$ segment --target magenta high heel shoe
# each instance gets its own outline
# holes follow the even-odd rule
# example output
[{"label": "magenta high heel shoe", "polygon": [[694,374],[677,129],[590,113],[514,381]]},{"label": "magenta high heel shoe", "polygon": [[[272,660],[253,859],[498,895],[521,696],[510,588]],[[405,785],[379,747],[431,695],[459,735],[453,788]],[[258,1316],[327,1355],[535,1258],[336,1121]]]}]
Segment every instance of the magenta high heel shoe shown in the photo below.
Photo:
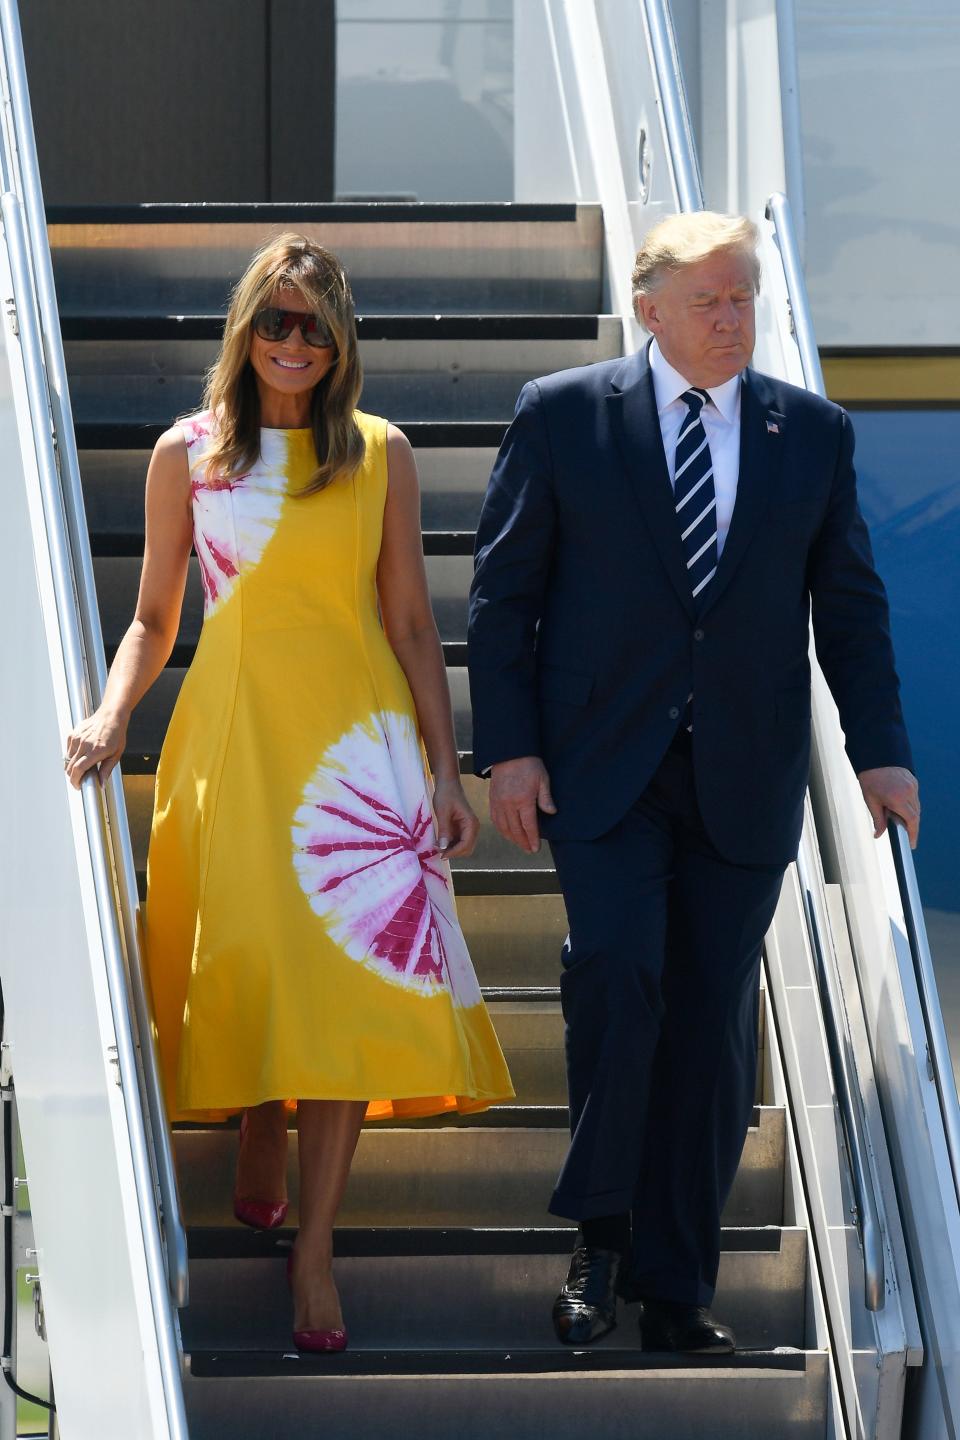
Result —
[{"label": "magenta high heel shoe", "polygon": [[[242,1223],[255,1229],[266,1230],[277,1228],[283,1224],[288,1212],[288,1200],[260,1200],[239,1195],[235,1188],[233,1196],[233,1212],[236,1219]],[[248,1126],[247,1114],[245,1110],[240,1123],[240,1140],[242,1145]]]},{"label": "magenta high heel shoe", "polygon": [[[348,1335],[345,1327],[331,1330],[293,1330],[293,1342],[298,1351],[309,1353],[329,1353],[345,1351],[348,1343]],[[292,1285],[293,1252],[291,1251],[287,1259],[286,1269],[288,1284]]]}]

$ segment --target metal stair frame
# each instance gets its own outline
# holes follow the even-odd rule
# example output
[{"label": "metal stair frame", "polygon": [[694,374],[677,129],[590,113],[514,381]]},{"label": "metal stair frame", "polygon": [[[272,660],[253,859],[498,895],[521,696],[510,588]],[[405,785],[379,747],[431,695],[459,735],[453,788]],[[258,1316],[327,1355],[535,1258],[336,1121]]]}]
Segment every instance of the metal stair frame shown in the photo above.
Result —
[{"label": "metal stair frame", "polygon": [[[11,958],[4,971],[11,1048],[38,1241],[37,1260],[49,1333],[58,1340],[58,1402],[62,1422],[110,1435],[117,1402],[143,1434],[186,1437],[176,1327],[167,1281],[185,1299],[186,1255],[170,1149],[136,949],[135,879],[122,844],[125,822],[118,774],[105,799],[92,775],[78,796],[69,791],[55,761],[65,734],[99,695],[103,664],[89,558],[17,10],[14,0],[0,3],[3,105],[2,292],[5,297],[4,421],[9,497],[4,537],[4,603],[19,620],[10,671],[17,692],[4,698],[8,753],[17,756],[22,849],[5,868],[4,913]],[[99,1331],[101,1353],[116,1352],[123,1377],[112,1402],[90,1382],[82,1354],[66,1340],[77,1323],[91,1336]],[[78,1162],[75,1198],[60,1206],[57,1171],[69,1157]],[[98,1289],[111,1301],[94,1318],[83,1316]],[[45,894],[49,873],[58,876],[56,904]],[[55,1015],[49,1009],[51,992],[59,998]]]}]

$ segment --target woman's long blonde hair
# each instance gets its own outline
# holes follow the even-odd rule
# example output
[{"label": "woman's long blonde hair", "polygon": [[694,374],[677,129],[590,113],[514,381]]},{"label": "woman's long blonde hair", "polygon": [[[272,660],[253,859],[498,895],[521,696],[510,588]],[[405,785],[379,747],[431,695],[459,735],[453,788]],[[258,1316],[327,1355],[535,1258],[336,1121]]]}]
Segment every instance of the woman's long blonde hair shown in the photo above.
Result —
[{"label": "woman's long blonde hair", "polygon": [[354,471],[364,459],[365,442],[354,415],[362,384],[352,294],[344,269],[335,255],[301,234],[287,232],[268,242],[255,254],[231,294],[220,353],[207,375],[204,404],[217,418],[217,435],[208,454],[209,471],[228,476],[250,468],[259,457],[261,416],[259,394],[250,356],[253,316],[270,303],[277,288],[294,289],[329,329],[336,348],[336,361],[312,392],[309,416],[319,465],[306,486],[296,492],[302,496],[320,491],[339,476]]}]

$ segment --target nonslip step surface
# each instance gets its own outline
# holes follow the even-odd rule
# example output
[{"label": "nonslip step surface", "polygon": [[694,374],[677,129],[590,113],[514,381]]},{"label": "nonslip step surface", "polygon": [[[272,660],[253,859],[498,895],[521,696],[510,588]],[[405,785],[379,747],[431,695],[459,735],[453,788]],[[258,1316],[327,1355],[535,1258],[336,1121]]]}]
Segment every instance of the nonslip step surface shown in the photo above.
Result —
[{"label": "nonslip step surface", "polygon": [[[452,1123],[432,1128],[366,1126],[362,1132],[339,1219],[344,1227],[394,1226],[489,1227],[542,1227],[553,1223],[546,1208],[569,1142],[566,1127],[457,1125]],[[725,1226],[763,1226],[784,1224],[785,1115],[779,1107],[764,1107],[755,1112],[759,1123],[749,1128],[741,1161],[724,1214]],[[238,1138],[229,1127],[175,1129],[174,1146],[185,1214],[192,1225],[219,1225],[228,1221]],[[291,1224],[296,1224],[298,1185],[295,1134],[291,1134],[288,1173]]]},{"label": "nonslip step surface", "polygon": [[451,1354],[452,1370],[429,1369],[429,1357],[413,1351],[402,1370],[400,1359],[352,1354],[330,1357],[300,1357],[294,1352],[241,1358],[206,1352],[192,1357],[185,1387],[192,1440],[283,1440],[313,1425],[325,1440],[357,1440],[358,1434],[384,1440],[501,1440],[582,1440],[586,1436],[615,1440],[743,1440],[747,1435],[765,1440],[825,1440],[827,1423],[828,1361],[824,1352],[750,1354],[705,1362],[688,1356],[677,1360],[635,1352],[629,1363],[617,1348],[580,1351],[551,1350],[521,1359],[500,1349],[484,1356]]}]

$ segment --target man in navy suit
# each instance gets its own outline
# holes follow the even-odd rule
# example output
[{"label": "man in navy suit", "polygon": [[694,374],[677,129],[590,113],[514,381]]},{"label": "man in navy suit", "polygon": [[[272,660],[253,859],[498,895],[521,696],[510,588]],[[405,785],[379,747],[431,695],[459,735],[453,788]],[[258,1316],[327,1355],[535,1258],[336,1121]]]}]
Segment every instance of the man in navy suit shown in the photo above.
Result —
[{"label": "man in navy suit", "polygon": [[637,317],[654,338],[644,353],[553,375],[525,385],[493,471],[478,530],[468,640],[477,773],[490,775],[490,816],[502,834],[530,853],[549,840],[570,923],[561,976],[572,1139],[549,1209],[580,1224],[581,1240],[554,1308],[556,1334],[567,1343],[586,1344],[614,1327],[616,1295],[640,1300],[644,1347],[720,1353],[734,1349],[734,1334],[710,1313],[719,1259],[721,1212],[739,1162],[754,1100],[759,961],[786,867],[797,855],[810,756],[809,622],[877,835],[898,814],[916,841],[920,804],[899,699],[886,600],[857,503],[850,418],[832,402],[750,370],[759,272],[755,227],[746,219],[702,213],[670,217],[652,230],[638,256],[633,278]]}]

